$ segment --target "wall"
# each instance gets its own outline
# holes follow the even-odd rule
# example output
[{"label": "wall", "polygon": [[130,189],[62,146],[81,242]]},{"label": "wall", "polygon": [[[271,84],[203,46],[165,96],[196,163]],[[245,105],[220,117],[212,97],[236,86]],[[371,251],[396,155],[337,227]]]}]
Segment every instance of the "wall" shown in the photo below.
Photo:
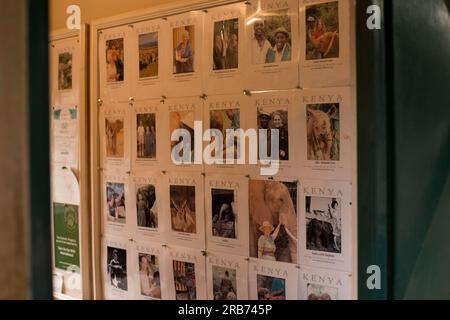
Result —
[{"label": "wall", "polygon": [[178,1],[180,0],[125,0],[50,0],[50,31],[66,28],[66,21],[68,17],[66,10],[69,5],[78,5],[81,9],[81,23],[89,23],[93,20],[120,14],[132,11],[156,6]]}]

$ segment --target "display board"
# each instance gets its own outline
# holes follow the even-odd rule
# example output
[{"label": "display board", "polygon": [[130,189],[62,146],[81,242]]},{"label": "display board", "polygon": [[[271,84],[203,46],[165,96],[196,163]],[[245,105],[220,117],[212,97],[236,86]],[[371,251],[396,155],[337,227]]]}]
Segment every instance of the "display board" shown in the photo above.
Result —
[{"label": "display board", "polygon": [[89,170],[89,150],[87,141],[88,125],[86,88],[87,82],[87,44],[88,31],[86,26],[82,26],[81,30],[71,32],[65,31],[51,33],[49,45],[50,59],[50,108],[49,112],[51,127],[51,179],[52,193],[51,197],[53,270],[54,297],[58,299],[91,299],[90,265],[90,229],[89,216],[90,210],[89,191],[90,187]]},{"label": "display board", "polygon": [[94,222],[93,227],[95,267],[95,298],[117,299],[236,300],[356,299],[356,251],[356,119],[354,29],[354,2],[349,0],[309,1],[197,1],[181,6],[171,5],[94,22],[92,32],[92,103],[98,107],[91,109],[91,148],[94,173],[92,177]]}]

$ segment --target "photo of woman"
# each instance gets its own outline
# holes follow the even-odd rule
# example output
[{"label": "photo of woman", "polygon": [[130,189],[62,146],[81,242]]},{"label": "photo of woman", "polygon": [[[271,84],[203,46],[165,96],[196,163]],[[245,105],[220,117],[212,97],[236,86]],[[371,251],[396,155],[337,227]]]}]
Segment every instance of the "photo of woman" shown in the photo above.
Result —
[{"label": "photo of woman", "polygon": [[173,29],[174,55],[174,74],[177,74],[194,72],[194,34],[195,26],[191,25]]},{"label": "photo of woman", "polygon": [[159,260],[157,256],[153,255],[139,253],[139,268],[140,290],[142,295],[155,299],[161,299],[161,288],[159,270]]},{"label": "photo of woman", "polygon": [[339,58],[339,24],[338,3],[336,0],[335,2],[325,3],[307,7],[306,12],[306,28],[307,32],[306,45],[306,60],[312,60],[334,58]]},{"label": "photo of woman", "polygon": [[297,184],[293,182],[286,182],[255,180],[249,181],[249,203],[250,225],[250,256],[261,259],[291,263],[297,263],[297,213],[296,209],[297,201]]},{"label": "photo of woman", "polygon": [[107,82],[119,82],[124,81],[124,41],[123,37],[118,39],[108,40],[106,42],[106,54]]}]

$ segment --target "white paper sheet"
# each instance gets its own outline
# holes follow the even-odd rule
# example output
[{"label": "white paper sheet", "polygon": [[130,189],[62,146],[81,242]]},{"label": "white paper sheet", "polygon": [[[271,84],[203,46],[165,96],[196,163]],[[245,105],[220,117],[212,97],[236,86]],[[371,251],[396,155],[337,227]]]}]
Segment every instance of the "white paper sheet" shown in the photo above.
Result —
[{"label": "white paper sheet", "polygon": [[204,12],[200,11],[194,11],[184,14],[172,16],[167,18],[168,28],[168,37],[170,40],[169,49],[166,53],[173,58],[168,61],[169,67],[166,95],[170,98],[174,97],[193,96],[200,96],[202,93],[202,81],[201,77],[202,73],[203,50],[203,26]]},{"label": "white paper sheet", "polygon": [[79,103],[80,76],[84,67],[85,66],[81,66],[80,55],[80,47],[79,36],[67,39],[54,41],[50,43],[50,70],[51,74],[50,79],[50,85],[51,93],[50,100],[52,105],[75,105]]},{"label": "white paper sheet", "polygon": [[165,138],[168,133],[168,124],[165,118],[162,110],[164,107],[159,100],[147,100],[133,103],[133,113],[131,117],[131,136],[132,168],[134,172],[146,172],[149,170],[156,170],[161,171],[162,164],[168,161],[165,151]]},{"label": "white paper sheet", "polygon": [[[242,136],[239,140],[231,138],[227,140],[227,130],[243,130],[244,132],[248,129],[247,118],[251,104],[250,98],[242,94],[234,95],[218,95],[208,96],[205,102],[203,127],[204,125],[204,130],[210,129],[219,130],[224,138],[216,141],[221,141],[221,146],[217,144],[218,154],[215,150],[216,148],[215,143],[216,137],[212,137],[209,141],[205,141],[206,145],[204,150],[204,154],[211,155],[211,163],[204,161],[205,172],[218,173],[229,173],[244,174],[248,172],[248,160],[247,147],[250,142]],[[207,152],[206,148],[210,144],[212,152]],[[227,153],[231,155],[227,157]]]},{"label": "white paper sheet", "polygon": [[273,0],[251,0],[247,7],[246,20],[246,29],[247,54],[246,65],[248,66],[247,89],[254,90],[293,89],[299,85],[299,76],[298,72],[299,52],[298,7],[298,1],[294,0],[287,0],[283,1]]},{"label": "white paper sheet", "polygon": [[351,89],[348,87],[341,88],[334,88],[310,90],[303,90],[301,93],[301,107],[299,127],[300,128],[299,143],[302,157],[299,163],[303,168],[302,173],[302,177],[316,179],[352,180],[352,169],[355,165],[354,161],[356,150],[356,110],[351,98]]},{"label": "white paper sheet", "polygon": [[133,253],[133,249],[130,241],[125,238],[119,237],[107,236],[103,241],[102,270],[104,297],[107,300],[127,300],[133,298],[134,284],[130,276],[133,271],[130,267],[133,263],[132,259]]},{"label": "white paper sheet", "polygon": [[[204,168],[203,163],[203,134],[204,130],[201,125],[203,118],[203,111],[204,101],[197,97],[185,97],[187,98],[170,99],[166,100],[161,109],[163,112],[163,118],[165,122],[163,125],[169,128],[161,139],[165,163],[160,169],[170,171],[190,171],[203,172]],[[195,122],[200,121],[200,127],[196,132],[195,128]],[[171,140],[172,135],[176,134],[178,129],[180,134],[174,137],[174,141]],[[172,158],[172,150],[177,157],[176,162]],[[175,139],[177,136],[180,139]],[[197,139],[195,138],[197,133]]]},{"label": "white paper sheet", "polygon": [[161,244],[156,242],[139,241],[135,243],[135,255],[131,258],[134,259],[133,269],[130,273],[130,277],[135,284],[134,298],[140,300],[156,300],[167,299],[167,293],[166,286],[168,279],[167,279],[169,272],[164,266],[165,252]]},{"label": "white paper sheet", "polygon": [[131,154],[130,145],[131,140],[130,137],[130,127],[131,123],[130,118],[131,110],[131,106],[126,103],[115,105],[103,105],[100,109],[99,125],[100,143],[100,163],[102,164],[102,168],[111,171],[115,171],[122,174],[130,171]]},{"label": "white paper sheet", "polygon": [[203,84],[204,92],[208,95],[213,94],[242,92],[244,88],[243,76],[245,75],[245,65],[244,61],[245,55],[245,4],[241,3],[227,6],[222,6],[209,9],[205,17],[205,30],[203,60],[204,64],[203,69]]},{"label": "white paper sheet", "polygon": [[264,179],[251,179],[248,184],[249,188],[248,196],[249,210],[249,239],[250,257],[295,264],[298,264],[298,232],[299,228],[298,223],[298,182],[290,178],[277,178],[276,180]]},{"label": "white paper sheet", "polygon": [[300,240],[299,244],[300,264],[303,266],[315,267],[352,272],[352,245],[354,240],[352,219],[352,186],[350,182],[328,181],[315,180],[317,181],[301,180],[300,211],[299,219],[300,227]]},{"label": "white paper sheet", "polygon": [[145,241],[150,241],[165,242],[165,232],[167,229],[163,201],[164,197],[165,199],[163,177],[162,173],[153,173],[149,172],[145,174],[133,175],[131,177],[130,207],[128,216],[133,236],[137,239],[141,239]]},{"label": "white paper sheet", "polygon": [[56,108],[57,107],[52,108],[51,121],[51,136],[52,158],[52,164],[64,166],[78,170],[79,156],[79,129],[78,106],[72,106]]},{"label": "white paper sheet", "polygon": [[[258,165],[251,168],[251,174],[257,175],[282,176],[297,176],[299,173],[300,147],[298,141],[301,132],[299,124],[300,116],[299,99],[300,95],[299,90],[286,90],[261,93],[252,93],[252,101],[251,116],[249,116],[249,128],[253,128],[257,130],[259,144],[257,150]],[[260,161],[263,159],[271,159],[275,160],[278,152],[278,165],[276,165],[276,161],[272,161],[267,164]],[[262,152],[262,156],[259,154],[261,143],[265,144],[267,152]],[[262,171],[271,167],[274,173],[268,174]],[[267,132],[266,139],[263,139],[260,129]],[[278,130],[278,141],[274,136],[272,130]],[[249,149],[249,157],[256,151]],[[278,142],[279,150],[275,148],[274,142]],[[255,149],[255,143],[249,145]],[[274,149],[272,154],[272,148]]]},{"label": "white paper sheet", "polygon": [[169,274],[167,283],[168,299],[175,300],[206,300],[207,296],[206,291],[206,261],[201,251],[189,248],[170,246],[166,250],[166,262],[165,267]]},{"label": "white paper sheet", "polygon": [[351,274],[347,273],[324,269],[301,267],[299,271],[299,300],[351,300],[352,284],[352,278]]},{"label": "white paper sheet", "polygon": [[103,100],[105,104],[113,103],[128,102],[131,95],[131,85],[133,77],[132,75],[133,71],[132,64],[135,59],[133,59],[133,49],[137,51],[131,46],[132,28],[127,25],[126,26],[111,28],[102,30],[99,36],[98,51],[97,55],[99,71],[99,98]]},{"label": "white paper sheet", "polygon": [[104,172],[102,178],[102,187],[101,194],[103,213],[103,219],[104,233],[123,236],[126,237],[130,228],[130,214],[132,211],[130,202],[129,181],[129,175],[120,175],[108,172]]},{"label": "white paper sheet", "polygon": [[166,21],[162,19],[157,19],[134,24],[131,39],[131,43],[133,57],[132,74],[132,97],[137,101],[154,98],[161,98],[164,93],[166,80],[169,73],[170,55],[166,54],[170,43],[168,36],[168,26]]},{"label": "white paper sheet", "polygon": [[204,177],[198,173],[170,172],[165,175],[165,197],[163,197],[166,222],[168,231],[167,235],[168,243],[171,244],[201,249],[205,249],[205,227],[204,204]]},{"label": "white paper sheet", "polygon": [[295,265],[251,258],[249,264],[249,299],[254,300],[298,300],[298,270]]},{"label": "white paper sheet", "polygon": [[248,300],[248,261],[243,257],[232,255],[225,255],[221,253],[208,251],[206,259],[207,269],[207,286],[208,300]]},{"label": "white paper sheet", "polygon": [[205,182],[205,200],[207,249],[247,257],[249,253],[248,236],[248,179],[243,176],[231,175],[226,176],[222,175],[206,175]]},{"label": "white paper sheet", "polygon": [[351,63],[352,59],[350,47],[351,32],[350,23],[350,0],[344,0],[334,1],[328,0],[300,0],[300,31],[301,55],[300,64],[300,80],[302,88],[312,88],[350,85],[351,81]]}]

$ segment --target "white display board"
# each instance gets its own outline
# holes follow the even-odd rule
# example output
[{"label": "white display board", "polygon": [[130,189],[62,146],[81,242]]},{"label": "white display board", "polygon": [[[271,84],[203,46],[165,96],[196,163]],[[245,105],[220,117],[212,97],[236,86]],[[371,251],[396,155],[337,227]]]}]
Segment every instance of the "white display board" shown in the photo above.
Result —
[{"label": "white display board", "polygon": [[[353,4],[347,0],[322,1],[268,0],[239,2],[195,0],[183,6],[168,5],[95,21],[92,32],[99,36],[92,42],[92,98],[91,129],[95,136],[91,138],[95,175],[93,179],[93,198],[94,224],[94,251],[111,261],[114,248],[127,251],[123,261],[131,259],[127,268],[127,290],[119,291],[99,279],[105,279],[105,262],[95,268],[98,298],[179,299],[267,299],[290,300],[313,298],[356,299],[356,251],[356,95],[354,67]],[[116,216],[113,201],[107,196],[124,193]],[[110,238],[119,240],[107,247],[103,243]],[[322,277],[328,277],[328,283],[320,283]]]}]

